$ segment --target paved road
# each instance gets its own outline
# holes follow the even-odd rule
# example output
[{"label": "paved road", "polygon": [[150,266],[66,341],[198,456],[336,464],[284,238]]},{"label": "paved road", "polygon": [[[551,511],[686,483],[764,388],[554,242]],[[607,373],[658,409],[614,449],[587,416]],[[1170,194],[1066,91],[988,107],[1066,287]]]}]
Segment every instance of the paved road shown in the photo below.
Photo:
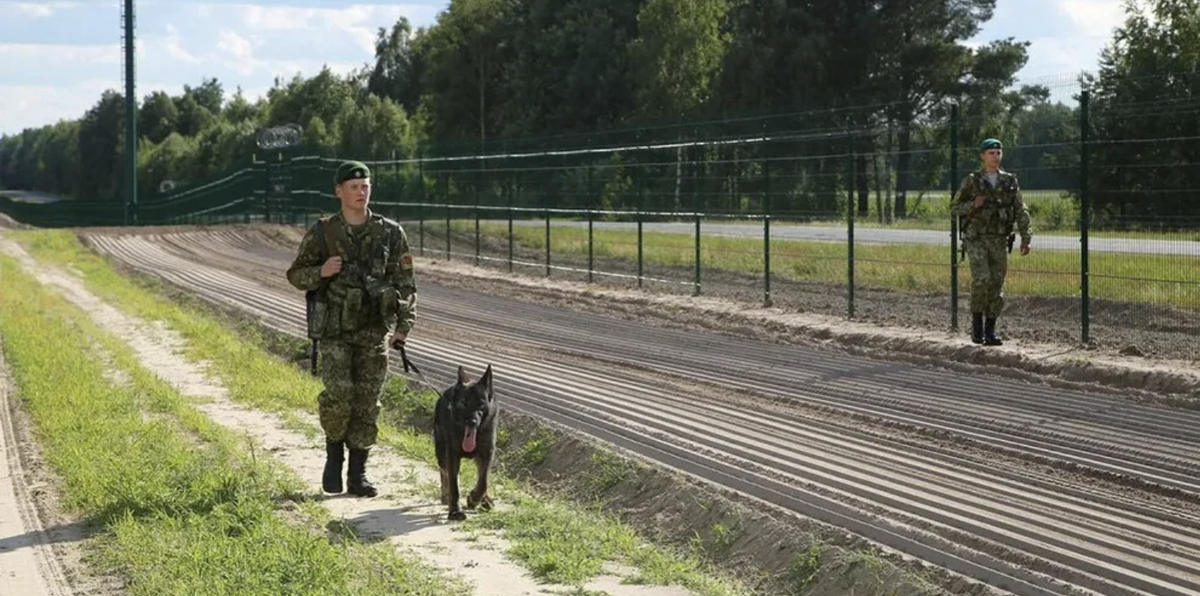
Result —
[{"label": "paved road", "polygon": [[[971,576],[1003,592],[1024,596],[1062,596],[1085,593],[1109,596],[1200,596],[1200,412],[1137,403],[1118,395],[1084,393],[983,375],[967,378],[953,372],[874,360],[821,349],[693,333],[509,298],[495,292],[440,285],[428,279],[422,285],[422,331],[409,341],[431,379],[449,379],[456,364],[493,363],[501,378],[496,394],[510,408],[537,415],[779,507],[842,528],[955,573]],[[274,328],[303,337],[305,312],[299,294],[281,280],[291,254],[230,231],[154,236],[92,236],[99,250],[215,302],[247,311]]]},{"label": "paved road", "polygon": [[[1114,252],[1174,255],[1200,257],[1200,241],[1109,238],[1093,237],[1088,240],[1091,252]],[[859,243],[886,244],[923,244],[949,247],[951,238],[948,231],[872,228],[855,228],[855,240]],[[836,226],[793,226],[772,224],[772,238],[785,239],[845,242],[847,237],[846,228]],[[738,237],[762,238],[762,225],[743,224],[703,223],[702,231],[708,234]],[[1078,236],[1038,235],[1035,227],[1034,250],[1056,250],[1077,251],[1081,248]],[[694,223],[677,222],[647,223],[643,224],[646,231],[694,234]],[[636,230],[636,224],[623,222],[595,222],[595,229]],[[519,220],[514,225],[544,226],[544,221]],[[586,228],[587,222],[559,222],[554,225]]]}]

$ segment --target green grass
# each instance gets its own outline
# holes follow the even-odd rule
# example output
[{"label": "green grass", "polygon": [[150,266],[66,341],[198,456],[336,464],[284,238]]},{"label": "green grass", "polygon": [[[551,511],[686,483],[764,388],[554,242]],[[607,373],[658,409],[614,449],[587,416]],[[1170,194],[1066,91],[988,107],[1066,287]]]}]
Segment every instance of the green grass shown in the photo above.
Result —
[{"label": "green grass", "polygon": [[[1090,291],[1092,298],[1200,309],[1200,266],[1199,258],[1179,256],[1096,253],[1090,254]],[[882,288],[920,294],[949,294],[951,286],[948,249],[940,247],[913,244],[885,245],[860,244],[854,247],[856,286]],[[1009,260],[1009,275],[1004,289],[1008,295],[1079,297],[1080,259],[1076,252],[1037,250],[1036,237],[1032,254],[1021,258],[1015,249]],[[848,248],[844,242],[773,240],[771,244],[772,278],[824,283],[843,287],[847,284]],[[759,239],[706,236],[702,238],[701,266],[702,272],[717,269],[747,274],[761,279],[763,272],[763,241]],[[691,234],[646,231],[643,236],[645,263],[680,268],[681,280],[689,279],[695,263],[695,239]],[[594,254],[597,259],[616,259],[630,263],[625,272],[636,271],[637,231],[593,230]],[[551,232],[551,255],[586,259],[588,252],[587,229],[556,227]],[[545,250],[545,229],[514,226],[515,242],[543,254]],[[507,243],[507,225],[483,224],[481,233],[496,241]],[[970,282],[969,262],[959,264],[959,295],[969,296]],[[464,224],[460,231],[473,233],[473,224]]]},{"label": "green grass", "polygon": [[[1065,190],[1024,190],[1023,198],[1029,210],[1036,235],[1078,236],[1080,209]],[[856,227],[935,230],[949,232],[950,223],[949,204],[949,192],[943,189],[928,192],[919,206],[915,202],[918,192],[909,192],[910,211],[906,219],[889,223],[881,223],[873,192],[867,215],[856,218]],[[1088,233],[1094,237],[1138,239],[1182,240],[1200,241],[1200,230],[1184,231],[1155,231],[1153,224],[1140,224],[1141,229],[1113,230],[1092,228]],[[843,213],[826,222],[817,222],[801,225],[844,225],[845,218]],[[785,222],[779,222],[783,225],[792,225]]]},{"label": "green grass", "polygon": [[[228,327],[215,317],[207,316],[196,307],[181,306],[163,297],[165,290],[156,283],[131,280],[118,273],[100,257],[88,251],[70,231],[31,231],[10,234],[13,238],[23,243],[37,259],[73,268],[80,272],[89,290],[120,309],[143,319],[163,322],[187,341],[186,355],[193,361],[208,363],[210,373],[222,381],[234,401],[254,408],[286,415],[299,411],[314,412],[317,395],[322,387],[321,382],[306,371],[282,361],[268,351],[269,343],[275,341],[251,326]],[[432,444],[423,435],[407,428],[381,427],[379,441],[432,459]],[[398,378],[390,391],[403,393],[406,385]]]},{"label": "green grass", "polygon": [[[291,519],[279,513],[278,501],[295,496],[299,482],[268,462],[248,454],[238,440],[192,408],[177,392],[138,365],[131,349],[95,326],[80,310],[39,285],[7,257],[0,257],[0,328],[5,356],[48,463],[63,480],[63,506],[85,518],[97,531],[91,542],[92,558],[104,571],[122,575],[129,595],[305,595],[464,594],[464,586],[383,548],[330,541],[312,519]],[[126,380],[115,386],[105,378],[106,366],[122,371]]]},{"label": "green grass", "polygon": [[[633,567],[639,571],[628,582],[655,585],[679,585],[690,589],[703,596],[731,596],[748,592],[732,581],[719,578],[697,555],[649,545],[618,519],[595,508],[581,508],[580,504],[533,494],[499,472],[493,472],[493,481],[497,483],[497,495],[505,506],[486,515],[471,516],[461,527],[467,533],[486,531],[500,533],[514,545],[508,555],[524,565],[536,577],[550,582],[580,585],[602,573],[605,562],[619,562]],[[436,396],[431,392],[407,392],[399,379],[393,378],[385,387],[383,400],[385,413],[392,427],[424,429],[424,422],[431,419]],[[523,445],[513,445],[514,453],[510,458],[525,466],[536,466],[545,461],[554,437],[550,432],[538,432]],[[609,489],[629,471],[624,462],[615,458],[596,457],[586,473],[594,475],[593,484],[601,491]],[[421,435],[421,440],[394,445],[407,456],[422,461],[433,461],[432,442]],[[460,480],[461,486],[471,486],[475,480],[474,466],[464,466]],[[436,487],[430,487],[429,497],[437,497]]]},{"label": "green grass", "polygon": [[595,509],[582,509],[576,504],[532,498],[520,493],[509,494],[510,506],[487,515],[473,516],[463,523],[463,530],[481,529],[501,532],[514,545],[509,554],[529,568],[536,577],[557,583],[578,584],[601,574],[605,562],[617,562],[635,567],[639,572],[625,581],[629,583],[652,585],[679,585],[705,596],[720,596],[738,594],[736,588],[706,575],[704,564],[696,556],[683,556],[658,548],[647,547],[632,529]]},{"label": "green grass", "polygon": [[798,592],[804,590],[816,579],[821,567],[821,550],[819,546],[814,545],[796,555],[789,570],[789,576],[792,584]]},{"label": "green grass", "polygon": [[[148,320],[162,321],[187,339],[189,359],[208,362],[212,373],[229,388],[231,399],[253,407],[286,415],[301,411],[313,411],[320,383],[305,370],[267,351],[270,346],[291,355],[294,348],[249,326],[227,327],[209,306],[175,304],[167,298],[167,290],[155,283],[131,280],[117,273],[99,257],[86,250],[69,231],[37,231],[12,234],[39,259],[80,270],[89,289],[118,308]],[[493,474],[494,495],[505,505],[501,510],[473,517],[463,526],[465,531],[501,532],[514,543],[510,555],[542,579],[580,584],[600,573],[603,561],[625,562],[639,569],[634,581],[653,584],[674,584],[692,588],[704,596],[729,596],[748,593],[734,581],[720,578],[720,574],[702,564],[696,556],[648,544],[613,517],[558,499],[536,496],[502,474]],[[412,460],[436,465],[428,426],[436,399],[434,391],[410,391],[401,377],[390,377],[383,391],[379,441]],[[526,445],[531,462],[546,456],[547,444]],[[474,466],[464,466],[460,484],[467,487],[474,482]],[[428,497],[437,497],[437,486],[421,487]],[[602,539],[595,548],[586,546],[594,539]],[[303,426],[293,418],[289,424]],[[608,468],[602,474],[618,473]]]}]

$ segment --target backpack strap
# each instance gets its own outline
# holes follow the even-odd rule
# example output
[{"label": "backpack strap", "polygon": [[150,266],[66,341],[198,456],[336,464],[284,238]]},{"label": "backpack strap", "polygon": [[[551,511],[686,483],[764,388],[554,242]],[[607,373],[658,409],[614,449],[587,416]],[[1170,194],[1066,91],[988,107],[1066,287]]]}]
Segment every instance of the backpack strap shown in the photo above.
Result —
[{"label": "backpack strap", "polygon": [[338,254],[336,239],[336,233],[332,221],[333,216],[326,216],[318,220],[323,232],[324,241],[322,244],[322,263],[330,257]]}]

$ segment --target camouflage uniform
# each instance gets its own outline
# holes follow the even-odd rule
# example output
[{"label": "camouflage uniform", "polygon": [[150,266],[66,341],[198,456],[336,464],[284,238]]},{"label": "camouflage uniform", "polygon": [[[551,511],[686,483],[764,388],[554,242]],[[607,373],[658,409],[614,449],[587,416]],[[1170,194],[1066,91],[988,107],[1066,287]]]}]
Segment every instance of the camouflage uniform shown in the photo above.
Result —
[{"label": "camouflage uniform", "polygon": [[[302,239],[297,256],[287,272],[288,281],[299,290],[316,291],[316,309],[309,322],[312,336],[319,339],[320,375],[325,387],[318,397],[319,420],[326,436],[328,455],[324,488],[329,492],[341,492],[340,477],[343,444],[350,449],[351,461],[348,479],[352,492],[362,484],[367,450],[376,443],[379,399],[387,370],[387,336],[391,331],[409,332],[414,326],[417,300],[412,256],[406,235],[400,224],[368,211],[365,224],[350,226],[340,212],[315,223]],[[342,271],[329,278],[320,277],[321,266],[332,256],[343,257]]]},{"label": "camouflage uniform", "polygon": [[[1023,246],[1030,243],[1032,230],[1029,212],[1024,204],[1016,175],[1000,169],[994,188],[982,170],[971,173],[963,181],[956,195],[952,211],[954,216],[961,216],[965,251],[968,256],[972,279],[970,303],[974,326],[973,336],[978,344],[982,333],[994,338],[994,324],[1004,308],[1003,286],[1006,276],[1009,239],[1015,225]],[[983,196],[987,199],[983,207],[976,208],[973,203],[976,196]],[[986,329],[980,329],[981,322],[986,323]],[[991,343],[999,343],[995,338]]]}]

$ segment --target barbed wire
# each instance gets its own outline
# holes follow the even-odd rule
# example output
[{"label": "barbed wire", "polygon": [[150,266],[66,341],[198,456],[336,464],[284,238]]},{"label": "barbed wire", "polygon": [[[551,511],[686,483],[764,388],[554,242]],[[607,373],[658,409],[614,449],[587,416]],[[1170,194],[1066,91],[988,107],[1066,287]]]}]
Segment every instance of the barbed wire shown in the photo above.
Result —
[{"label": "barbed wire", "polygon": [[285,125],[261,129],[256,136],[256,144],[261,149],[268,150],[281,149],[295,146],[300,143],[303,134],[303,130],[298,124],[289,124]]},{"label": "barbed wire", "polygon": [[174,194],[168,195],[162,198],[144,201],[142,205],[156,205],[162,203],[179,201],[190,195],[214,189],[225,184],[233,181],[239,177],[256,170],[255,166],[247,166],[232,173],[220,179],[206,183],[200,186],[180,191]]}]

